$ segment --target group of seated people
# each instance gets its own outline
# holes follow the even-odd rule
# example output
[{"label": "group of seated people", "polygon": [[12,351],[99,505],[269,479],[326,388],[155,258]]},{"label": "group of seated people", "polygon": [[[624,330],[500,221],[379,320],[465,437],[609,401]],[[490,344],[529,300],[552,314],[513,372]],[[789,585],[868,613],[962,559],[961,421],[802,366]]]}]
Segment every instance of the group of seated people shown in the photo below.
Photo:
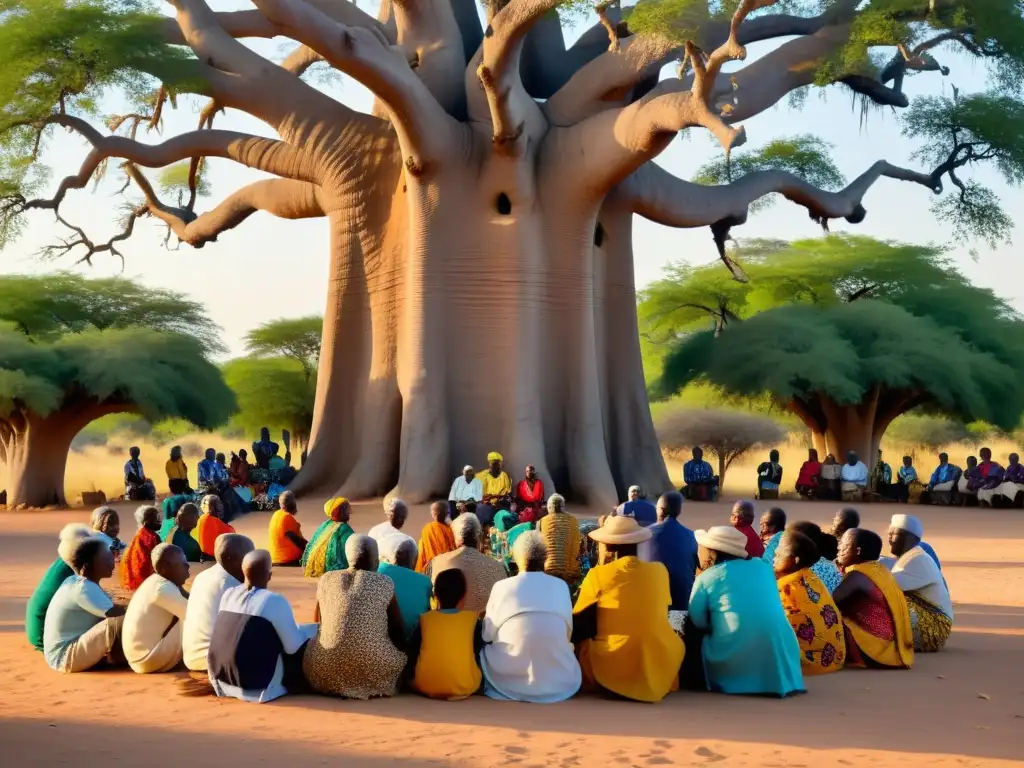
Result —
[{"label": "group of seated people", "polygon": [[[79,672],[105,665],[127,665],[138,673],[162,673],[182,664],[205,674],[216,695],[263,703],[289,693],[310,692],[356,699],[392,696],[405,688],[433,698],[457,700],[479,693],[497,699],[549,704],[587,690],[634,701],[656,702],[678,689],[785,696],[804,691],[803,676],[833,672],[845,667],[910,668],[916,653],[942,649],[952,629],[953,607],[937,559],[922,539],[921,521],[907,515],[894,515],[887,537],[892,557],[883,557],[881,537],[860,527],[855,509],[839,512],[829,534],[809,521],[789,524],[781,507],[766,511],[756,532],[752,502],[737,502],[728,524],[691,532],[681,521],[683,494],[665,493],[654,506],[631,488],[631,499],[594,525],[581,525],[556,493],[521,518],[498,506],[491,528],[523,526],[510,544],[511,562],[488,545],[480,518],[464,508],[450,523],[448,502],[435,502],[418,542],[403,531],[409,508],[396,498],[366,535],[352,531],[349,500],[337,497],[325,503],[325,520],[308,540],[303,537],[290,494],[270,520],[269,550],[259,550],[220,519],[219,497],[207,495],[202,512],[184,505],[169,525],[151,505],[139,508],[137,533],[122,554],[122,585],[132,594],[126,605],[116,605],[100,584],[114,574],[118,525],[106,510],[94,517],[94,527],[71,525],[60,532],[57,557],[28,603],[27,636],[55,671]],[[300,567],[319,584],[311,623],[298,623],[287,598],[268,589],[273,567]],[[191,558],[215,560],[186,590]]]},{"label": "group of seated people", "polygon": [[504,457],[498,452],[492,452],[487,455],[488,469],[479,475],[471,465],[465,466],[461,475],[455,478],[451,486],[448,498],[449,514],[452,519],[465,512],[474,513],[485,527],[490,527],[500,511],[514,511],[522,523],[539,519],[546,498],[544,482],[538,477],[535,466],[527,465],[524,476],[514,488],[510,477],[503,467]]}]

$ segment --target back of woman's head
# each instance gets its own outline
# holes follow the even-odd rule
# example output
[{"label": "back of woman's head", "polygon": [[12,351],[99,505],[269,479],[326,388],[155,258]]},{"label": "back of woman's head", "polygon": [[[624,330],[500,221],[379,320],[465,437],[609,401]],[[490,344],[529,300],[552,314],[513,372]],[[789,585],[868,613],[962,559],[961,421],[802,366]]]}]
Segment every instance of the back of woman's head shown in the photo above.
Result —
[{"label": "back of woman's head", "polygon": [[447,569],[438,574],[434,581],[434,594],[440,609],[456,609],[467,593],[467,581],[462,571],[458,569]]},{"label": "back of woman's head", "polygon": [[834,561],[838,553],[838,539],[833,535],[829,533],[822,533],[818,544],[820,557],[830,561]]},{"label": "back of woman's head", "polygon": [[802,534],[810,539],[815,545],[820,547],[820,543],[822,535],[822,530],[818,524],[808,521],[798,521],[789,524],[785,527],[787,531],[794,531]]}]

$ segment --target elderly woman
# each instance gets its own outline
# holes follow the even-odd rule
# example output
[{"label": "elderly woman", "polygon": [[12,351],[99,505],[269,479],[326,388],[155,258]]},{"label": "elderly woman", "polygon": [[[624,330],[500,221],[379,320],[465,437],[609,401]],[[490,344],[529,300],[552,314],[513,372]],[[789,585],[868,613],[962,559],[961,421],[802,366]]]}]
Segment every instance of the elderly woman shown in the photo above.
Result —
[{"label": "elderly woman", "polygon": [[668,572],[662,564],[642,562],[638,556],[638,545],[651,537],[650,530],[642,527],[632,518],[612,515],[603,526],[589,533],[590,538],[604,544],[608,562],[593,567],[584,580],[574,609],[573,632],[585,687],[599,689],[624,698],[647,702],[658,702],[674,689],[684,654],[683,642],[670,625],[668,614],[671,598]]},{"label": "elderly woman", "polygon": [[201,505],[202,514],[199,518],[196,526],[192,531],[192,536],[199,544],[204,560],[211,560],[215,559],[216,540],[220,535],[235,532],[234,528],[223,521],[224,509],[223,504],[220,498],[214,494],[208,494],[202,498]]},{"label": "elderly woman", "polygon": [[385,575],[378,573],[378,554],[376,541],[358,533],[347,538],[345,549],[348,565],[347,569],[326,572],[318,583],[316,613],[320,622],[319,631],[306,647],[303,660],[303,670],[308,683],[319,693],[357,699],[393,696],[406,663],[404,630],[393,581]]},{"label": "elderly woman", "polygon": [[120,520],[118,512],[109,506],[103,506],[93,510],[90,523],[94,534],[104,539],[117,558],[122,554],[127,545],[119,539],[120,527]]},{"label": "elderly woman", "polygon": [[309,578],[318,578],[327,572],[346,569],[349,565],[346,555],[346,542],[355,533],[348,523],[351,512],[351,505],[345,497],[337,497],[328,500],[324,506],[324,512],[328,519],[318,527],[307,544],[300,562],[304,570],[304,575]]},{"label": "elderly woman", "polygon": [[406,637],[410,637],[418,625],[420,616],[430,610],[430,600],[432,592],[432,584],[430,578],[416,571],[417,549],[413,540],[407,537],[396,541],[395,536],[378,543],[380,562],[378,572],[390,578],[394,584],[395,597],[399,607]]},{"label": "elderly woman", "polygon": [[817,675],[842,670],[845,659],[845,639],[841,617],[828,589],[810,567],[819,560],[818,548],[811,538],[795,530],[787,530],[782,536],[774,561],[779,597],[800,647],[802,672],[807,675]]},{"label": "elderly woman", "polygon": [[719,526],[696,532],[702,571],[696,579],[690,601],[685,633],[688,651],[700,641],[707,686],[710,690],[731,694],[759,694],[783,697],[804,690],[800,662],[800,650],[781,604],[773,569],[759,558],[747,558],[747,538],[733,527]]},{"label": "elderly woman", "polygon": [[198,542],[191,536],[196,527],[200,516],[200,507],[190,502],[181,506],[173,519],[163,521],[160,531],[160,537],[163,542],[175,545],[182,550],[188,562],[200,562],[202,558],[202,551]]},{"label": "elderly woman", "polygon": [[574,588],[580,577],[580,568],[579,557],[581,538],[578,519],[565,511],[565,499],[557,494],[552,494],[547,501],[548,514],[540,521],[538,529],[545,542],[547,552],[546,573],[561,579]]},{"label": "elderly woman", "polygon": [[485,614],[482,634],[485,645],[480,658],[486,694],[492,698],[539,703],[555,703],[569,698],[577,692],[581,684],[581,672],[572,647],[572,606],[568,589],[564,581],[544,573],[547,551],[543,537],[537,531],[528,531],[519,536],[513,546],[513,556],[518,567],[518,575],[497,583],[492,590]]},{"label": "elderly woman", "polygon": [[454,520],[451,526],[457,548],[453,551],[436,557],[428,564],[425,573],[433,582],[441,572],[451,569],[458,569],[462,571],[467,581],[468,591],[463,604],[464,609],[473,611],[479,614],[485,610],[494,584],[507,577],[507,572],[503,564],[480,551],[483,538],[481,523],[473,513],[464,513]]},{"label": "elderly woman", "polygon": [[66,579],[74,574],[72,559],[74,551],[80,541],[91,536],[94,531],[86,524],[67,524],[60,532],[58,538],[57,558],[50,566],[33,592],[26,606],[25,630],[30,644],[37,650],[43,650],[43,641],[46,611],[54,595]]},{"label": "elderly woman", "polygon": [[151,556],[153,551],[161,542],[159,534],[161,527],[160,512],[155,506],[145,505],[138,508],[135,513],[135,518],[139,528],[134,538],[125,551],[122,565],[121,580],[123,589],[134,592],[154,571]]}]

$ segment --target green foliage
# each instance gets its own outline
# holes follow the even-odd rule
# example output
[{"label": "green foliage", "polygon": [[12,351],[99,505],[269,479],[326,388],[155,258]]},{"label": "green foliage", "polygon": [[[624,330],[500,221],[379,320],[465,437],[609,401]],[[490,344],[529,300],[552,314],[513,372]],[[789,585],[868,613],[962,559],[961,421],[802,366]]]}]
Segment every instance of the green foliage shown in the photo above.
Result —
[{"label": "green foliage", "polygon": [[934,452],[948,445],[972,442],[972,435],[968,427],[961,422],[937,416],[910,413],[902,416],[892,423],[886,433],[886,439],[901,445],[923,448]]},{"label": "green foliage", "polygon": [[[176,195],[180,200],[189,193],[189,175],[191,161],[188,160],[169,166],[161,170],[158,177],[158,186],[162,195]],[[197,196],[203,197],[211,195],[211,186],[204,171],[206,164],[202,163],[198,172],[196,182]]]},{"label": "green foliage", "polygon": [[320,354],[323,318],[315,315],[298,318],[278,319],[266,322],[248,333],[244,339],[247,351],[254,356],[261,357],[283,356],[293,359],[301,365],[307,380],[311,377],[316,367]]},{"label": "green foliage", "polygon": [[202,306],[178,293],[143,286],[119,277],[85,280],[79,275],[67,271],[46,275],[13,275],[0,277],[0,320],[14,324],[20,331],[33,339],[51,339],[65,334],[91,329],[122,328],[140,326],[167,332],[188,335],[199,341],[206,356],[224,352],[219,327],[206,315]]},{"label": "green foliage", "polygon": [[307,379],[305,370],[300,362],[289,357],[257,357],[233,359],[224,365],[223,370],[225,381],[237,394],[239,409],[229,424],[229,429],[255,434],[263,425],[274,429],[289,429],[301,443],[307,440],[311,430],[316,384],[316,378]]}]

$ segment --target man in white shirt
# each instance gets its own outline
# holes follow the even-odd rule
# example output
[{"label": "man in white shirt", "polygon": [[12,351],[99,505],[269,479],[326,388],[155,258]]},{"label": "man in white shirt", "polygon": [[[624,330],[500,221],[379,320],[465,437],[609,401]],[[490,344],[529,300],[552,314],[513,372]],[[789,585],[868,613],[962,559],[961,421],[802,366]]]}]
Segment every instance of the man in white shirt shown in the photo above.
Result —
[{"label": "man in white shirt", "polygon": [[460,510],[459,505],[470,503],[474,506],[482,501],[483,495],[482,483],[475,475],[475,471],[472,466],[466,465],[461,475],[455,479],[451,487],[448,499],[449,503],[449,516],[454,520],[461,511],[473,511],[469,509]]},{"label": "man in white shirt", "polygon": [[216,565],[196,576],[193,582],[185,616],[182,640],[184,663],[189,670],[203,672],[207,671],[207,656],[211,637],[223,594],[229,589],[241,585],[243,577],[242,564],[244,557],[255,549],[251,539],[239,534],[223,534],[217,538],[215,545]]},{"label": "man in white shirt", "polygon": [[895,515],[892,520],[888,536],[892,554],[897,558],[891,572],[904,593],[910,613],[914,637],[915,650],[921,652],[937,652],[943,648],[951,632],[954,616],[953,605],[946,583],[936,562],[920,545],[924,527],[917,518],[909,515]]},{"label": "man in white shirt", "polygon": [[405,502],[398,498],[394,498],[389,503],[385,511],[387,520],[374,526],[366,534],[377,542],[380,555],[383,559],[385,552],[392,554],[396,553],[402,542],[408,540],[415,548],[416,540],[401,531],[408,517],[408,508]]},{"label": "man in white shirt", "polygon": [[847,453],[847,460],[840,472],[841,488],[844,498],[852,499],[859,496],[866,487],[868,482],[868,470],[865,464],[859,460],[855,450]]},{"label": "man in white shirt", "polygon": [[122,632],[122,646],[129,665],[136,673],[145,674],[170,671],[182,661],[182,630],[188,599],[184,587],[189,575],[189,566],[183,550],[173,544],[161,543],[155,547],[151,555],[154,573],[147,577],[132,596],[125,617]]}]

